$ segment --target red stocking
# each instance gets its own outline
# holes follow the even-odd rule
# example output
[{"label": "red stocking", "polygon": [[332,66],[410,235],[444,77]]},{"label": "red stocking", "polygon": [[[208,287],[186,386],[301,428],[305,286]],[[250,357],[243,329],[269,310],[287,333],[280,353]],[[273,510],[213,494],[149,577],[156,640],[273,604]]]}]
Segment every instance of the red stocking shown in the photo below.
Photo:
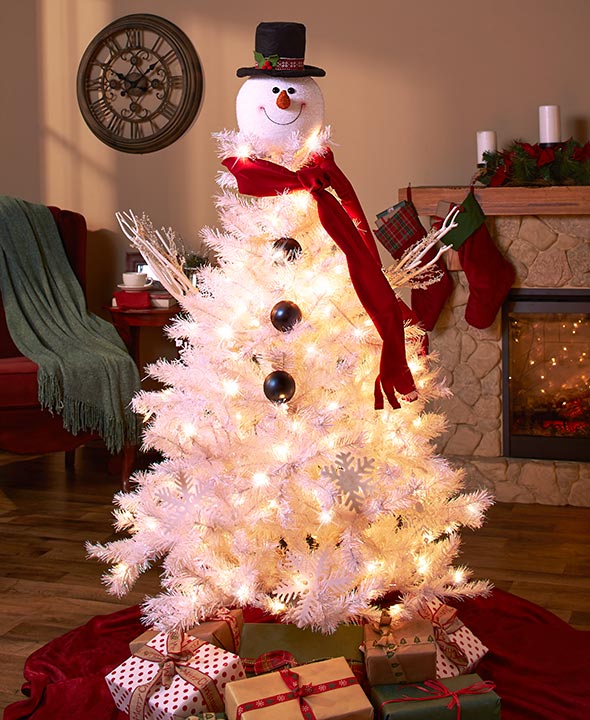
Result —
[{"label": "red stocking", "polygon": [[[375,233],[379,240],[395,259],[400,259],[406,250],[424,238],[427,233],[420,222],[414,206],[410,200],[400,203],[378,217],[378,226]],[[411,307],[424,329],[428,331],[433,329],[444,306],[453,290],[453,281],[443,261],[439,259],[435,265],[439,279],[424,287],[416,287],[411,289],[411,295],[410,299]],[[437,251],[433,247],[421,260],[422,266],[433,258]]]},{"label": "red stocking", "polygon": [[446,235],[443,242],[450,244],[458,250],[459,260],[469,285],[469,296],[465,313],[465,319],[469,325],[482,330],[492,325],[515,279],[515,272],[513,267],[500,252],[494,243],[485,223],[485,216],[475,197],[471,191],[461,206],[461,210],[456,219],[458,226]]}]

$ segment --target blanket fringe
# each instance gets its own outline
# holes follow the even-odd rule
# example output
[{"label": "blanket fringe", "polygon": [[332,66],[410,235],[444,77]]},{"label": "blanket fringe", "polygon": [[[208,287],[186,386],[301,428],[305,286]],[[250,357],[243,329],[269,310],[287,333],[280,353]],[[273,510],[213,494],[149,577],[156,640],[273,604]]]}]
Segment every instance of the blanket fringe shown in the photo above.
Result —
[{"label": "blanket fringe", "polygon": [[64,390],[58,379],[40,371],[38,378],[38,400],[42,407],[52,413],[61,415],[64,428],[73,435],[83,432],[92,432],[98,434],[104,441],[109,453],[118,454],[126,444],[139,445],[141,433],[139,417],[129,408],[124,409],[120,418],[106,412],[102,409],[87,403],[64,396]]}]

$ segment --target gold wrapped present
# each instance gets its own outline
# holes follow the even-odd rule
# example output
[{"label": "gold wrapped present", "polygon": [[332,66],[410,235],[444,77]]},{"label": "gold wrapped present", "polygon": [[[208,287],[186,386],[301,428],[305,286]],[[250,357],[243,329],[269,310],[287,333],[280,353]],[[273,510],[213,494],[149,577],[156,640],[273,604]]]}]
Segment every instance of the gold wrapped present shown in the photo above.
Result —
[{"label": "gold wrapped present", "polygon": [[[242,630],[244,623],[242,609],[222,610],[215,616],[187,630],[187,634],[234,653],[238,653]],[[130,642],[131,655],[156,636],[159,631],[150,629],[141,634]]]},{"label": "gold wrapped present", "polygon": [[373,708],[355,678],[349,665],[342,656],[289,669],[228,683],[225,687],[225,711],[229,720],[301,720],[308,715],[310,708],[316,720],[373,720]]}]

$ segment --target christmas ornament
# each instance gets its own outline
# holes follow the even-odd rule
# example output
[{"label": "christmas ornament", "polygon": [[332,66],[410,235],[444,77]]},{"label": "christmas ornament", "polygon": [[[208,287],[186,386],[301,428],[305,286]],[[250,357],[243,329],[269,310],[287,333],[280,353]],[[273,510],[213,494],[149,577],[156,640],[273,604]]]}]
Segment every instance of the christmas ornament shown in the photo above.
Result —
[{"label": "christmas ornament", "polygon": [[270,314],[271,322],[274,327],[282,332],[288,332],[293,329],[294,325],[301,321],[302,315],[300,308],[295,303],[288,301],[279,301],[272,309]]},{"label": "christmas ornament", "polygon": [[289,261],[294,261],[299,257],[302,251],[302,248],[298,241],[293,238],[287,237],[283,237],[274,241],[273,246],[275,249],[283,251],[288,262]]},{"label": "christmas ornament", "polygon": [[271,372],[265,379],[263,387],[265,396],[273,403],[284,403],[289,401],[295,393],[296,387],[294,379],[288,372],[281,370]]},{"label": "christmas ornament", "polygon": [[375,469],[375,461],[371,458],[357,458],[356,465],[352,454],[343,452],[336,455],[337,465],[323,468],[322,472],[323,476],[332,480],[341,493],[342,504],[355,512],[360,512],[369,494],[369,488]]}]

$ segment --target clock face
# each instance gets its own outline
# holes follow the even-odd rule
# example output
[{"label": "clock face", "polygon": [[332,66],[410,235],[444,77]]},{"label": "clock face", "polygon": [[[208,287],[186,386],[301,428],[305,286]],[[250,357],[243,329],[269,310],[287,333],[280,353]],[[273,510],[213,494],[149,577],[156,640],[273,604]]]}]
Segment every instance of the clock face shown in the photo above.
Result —
[{"label": "clock face", "polygon": [[179,138],[192,124],[200,107],[203,85],[201,66],[196,52],[188,37],[174,24],[158,16],[147,14],[135,14],[120,18],[107,26],[91,41],[81,60],[77,77],[77,94],[80,110],[90,130],[104,143],[118,150],[131,153],[148,153],[164,148]]}]

